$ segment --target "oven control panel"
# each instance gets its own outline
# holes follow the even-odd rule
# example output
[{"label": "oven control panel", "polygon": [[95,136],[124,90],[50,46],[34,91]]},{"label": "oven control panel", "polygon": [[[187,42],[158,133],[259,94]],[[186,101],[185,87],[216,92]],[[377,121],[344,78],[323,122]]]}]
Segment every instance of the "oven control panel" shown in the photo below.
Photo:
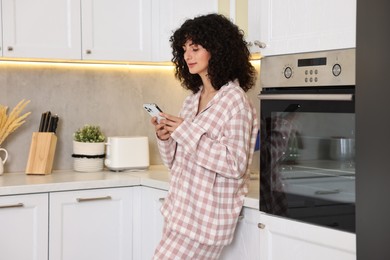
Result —
[{"label": "oven control panel", "polygon": [[329,51],[271,56],[263,58],[261,65],[261,84],[263,88],[270,87],[276,87],[329,86],[336,86],[355,85],[355,48],[351,49],[333,50]]}]

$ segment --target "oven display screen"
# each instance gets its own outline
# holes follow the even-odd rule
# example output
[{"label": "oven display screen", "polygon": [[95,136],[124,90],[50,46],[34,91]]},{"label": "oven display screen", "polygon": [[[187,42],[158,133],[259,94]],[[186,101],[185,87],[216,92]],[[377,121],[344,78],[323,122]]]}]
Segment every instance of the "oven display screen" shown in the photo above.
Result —
[{"label": "oven display screen", "polygon": [[327,61],[327,58],[323,57],[324,58],[318,58],[302,59],[298,59],[298,67],[315,66],[326,65]]}]

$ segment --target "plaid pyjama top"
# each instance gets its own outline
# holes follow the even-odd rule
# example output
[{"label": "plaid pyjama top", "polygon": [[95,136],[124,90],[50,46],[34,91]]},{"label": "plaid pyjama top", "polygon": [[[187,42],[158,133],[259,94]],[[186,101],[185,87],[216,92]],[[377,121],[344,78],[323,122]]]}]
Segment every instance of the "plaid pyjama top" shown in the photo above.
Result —
[{"label": "plaid pyjama top", "polygon": [[204,110],[197,114],[201,90],[187,97],[184,102],[180,114],[184,121],[171,135],[167,141],[157,140],[162,160],[170,170],[171,176],[169,191],[161,210],[166,222],[166,228],[185,235],[194,240],[204,244],[213,245],[225,245],[231,242],[244,199],[248,191],[249,169],[253,154],[258,128],[258,122],[255,108],[251,104],[243,90],[239,86],[236,80],[222,87],[208,104]]}]

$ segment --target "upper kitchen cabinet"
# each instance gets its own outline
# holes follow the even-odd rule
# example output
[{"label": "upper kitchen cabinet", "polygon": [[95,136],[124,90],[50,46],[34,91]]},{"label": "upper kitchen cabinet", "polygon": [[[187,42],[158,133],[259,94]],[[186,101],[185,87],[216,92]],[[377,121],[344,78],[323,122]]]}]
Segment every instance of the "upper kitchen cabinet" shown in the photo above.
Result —
[{"label": "upper kitchen cabinet", "polygon": [[64,60],[94,60],[117,61],[151,61],[151,41],[152,11],[151,0],[118,0],[114,1],[94,0],[2,0],[3,32],[3,58],[10,58]]},{"label": "upper kitchen cabinet", "polygon": [[2,3],[3,57],[10,58],[33,58],[56,59],[80,59],[81,55],[80,10],[80,0],[2,0]]},{"label": "upper kitchen cabinet", "polygon": [[151,61],[151,43],[152,11],[151,0],[117,0],[113,1],[101,0],[82,0],[82,60],[102,60],[125,61]]},{"label": "upper kitchen cabinet", "polygon": [[296,0],[292,1],[278,0],[259,0],[261,6],[258,10],[260,19],[260,41],[266,44],[262,51],[262,55],[266,56],[284,54],[326,50],[348,48],[356,47],[355,34],[356,36],[356,0],[346,0],[342,1],[334,0],[325,1],[321,0]]},{"label": "upper kitchen cabinet", "polygon": [[[247,41],[249,49],[252,55],[255,55],[254,58],[257,58],[262,49],[265,45],[261,40],[260,28],[261,20],[259,13],[260,8],[261,4],[261,0],[242,0],[238,1],[234,0],[229,0],[228,2],[229,6],[225,5],[222,5],[222,13],[229,17],[240,29],[244,31],[245,36],[245,40]],[[226,2],[228,0],[222,0],[222,3]]]},{"label": "upper kitchen cabinet", "polygon": [[162,1],[158,0],[153,0],[153,17],[155,26],[153,28],[153,37],[152,41],[154,45],[152,50],[153,60],[156,61],[170,61],[172,58],[172,54],[169,39],[173,32],[180,27],[185,20],[197,16],[212,13],[218,13],[218,0],[200,0],[196,1],[188,0],[166,0]]}]

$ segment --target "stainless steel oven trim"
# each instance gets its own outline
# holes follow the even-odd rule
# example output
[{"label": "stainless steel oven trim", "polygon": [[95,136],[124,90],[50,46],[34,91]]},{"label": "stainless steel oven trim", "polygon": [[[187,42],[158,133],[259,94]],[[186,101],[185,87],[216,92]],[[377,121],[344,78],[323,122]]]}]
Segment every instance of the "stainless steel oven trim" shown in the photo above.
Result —
[{"label": "stainless steel oven trim", "polygon": [[317,100],[322,101],[320,100],[329,101],[352,101],[353,99],[353,94],[259,94],[258,97],[261,100]]},{"label": "stainless steel oven trim", "polygon": [[[260,79],[260,85],[264,88],[302,87],[344,86],[351,86],[355,85],[355,48],[349,49],[332,50],[326,51],[270,56],[263,58],[261,62]],[[326,58],[328,62],[324,65],[298,66],[298,60],[303,59],[309,59],[311,58]],[[333,72],[335,66],[339,66],[341,73],[336,75]],[[290,71],[290,75],[286,76],[286,69]]]}]

